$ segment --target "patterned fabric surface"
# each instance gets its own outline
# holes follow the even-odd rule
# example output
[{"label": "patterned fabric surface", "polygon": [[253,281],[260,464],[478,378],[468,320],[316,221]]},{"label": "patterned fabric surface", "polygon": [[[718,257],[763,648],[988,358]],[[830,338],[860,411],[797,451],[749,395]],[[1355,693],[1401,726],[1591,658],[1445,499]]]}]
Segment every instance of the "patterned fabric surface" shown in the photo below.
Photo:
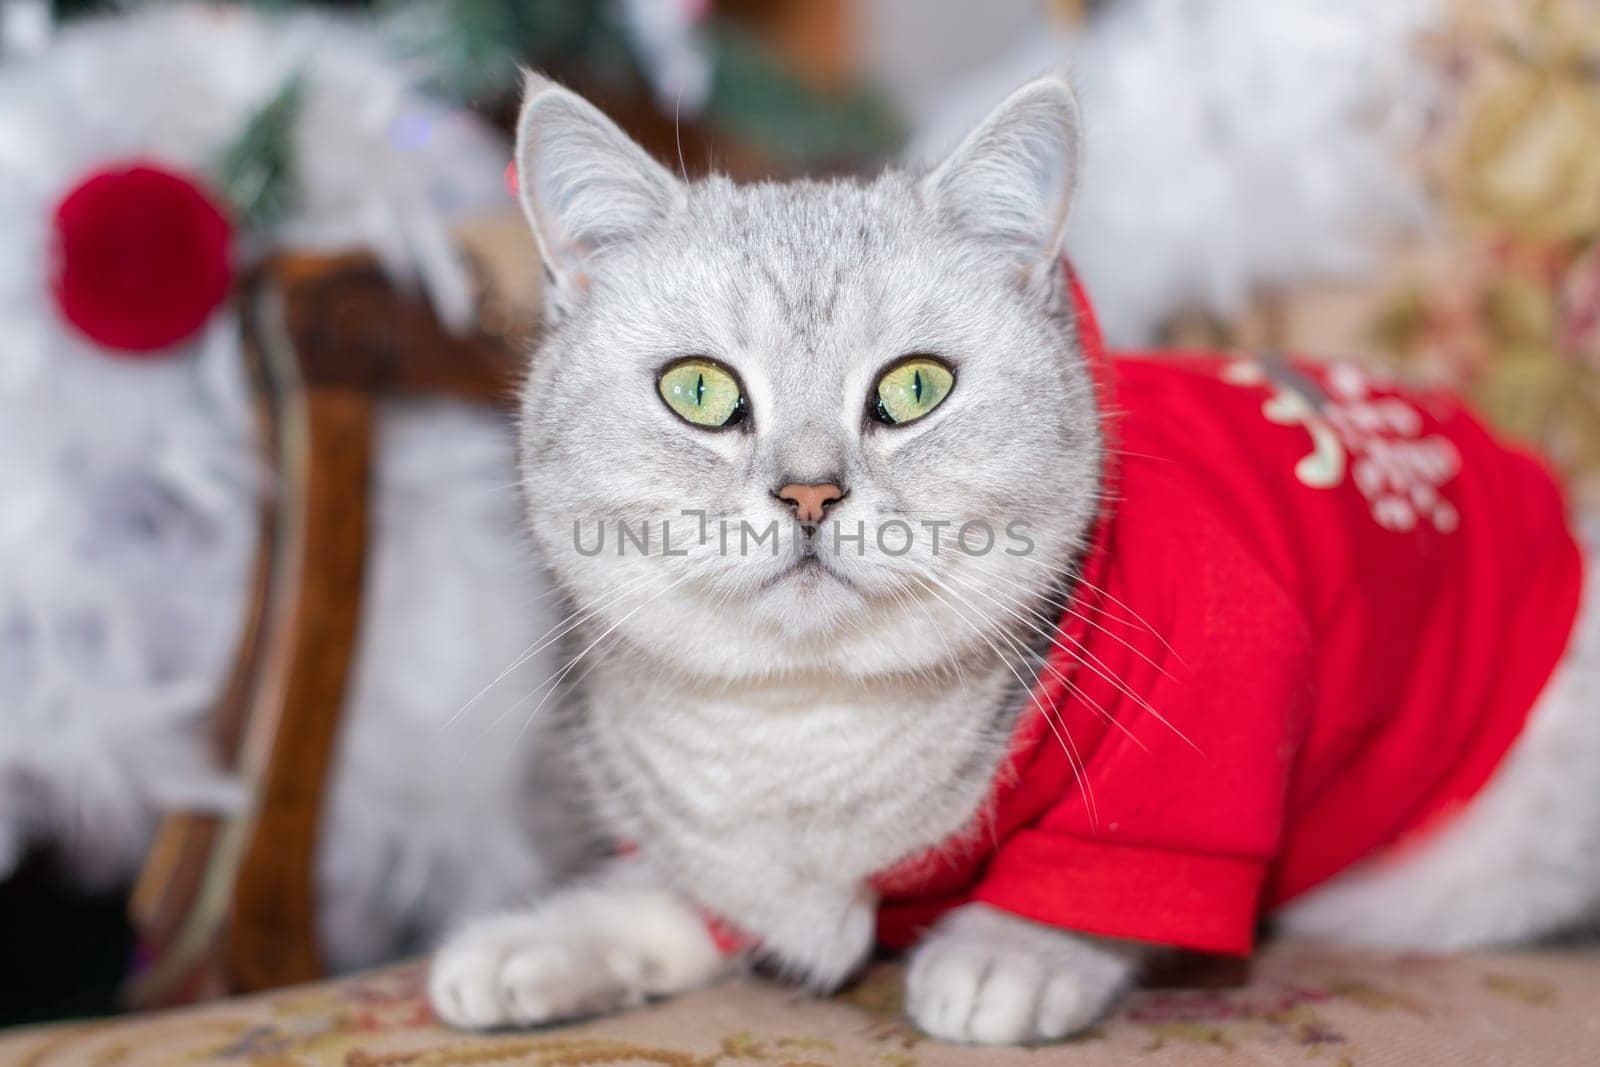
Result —
[{"label": "patterned fabric surface", "polygon": [[0,1063],[8,1067],[221,1067],[445,1067],[449,1065],[664,1065],[668,1067],[837,1067],[937,1067],[949,1064],[1180,1064],[1303,1063],[1337,1064],[1594,1063],[1600,1049],[1600,948],[1439,957],[1376,953],[1302,943],[1270,944],[1257,959],[1247,982],[1235,988],[1151,990],[1136,995],[1116,1017],[1066,1045],[1045,1048],[980,1050],[946,1046],[919,1036],[900,1015],[901,973],[894,965],[877,967],[856,987],[830,1000],[815,1000],[763,980],[743,980],[629,1013],[537,1032],[464,1035],[437,1026],[426,1004],[419,965],[161,1015],[0,1035]]}]

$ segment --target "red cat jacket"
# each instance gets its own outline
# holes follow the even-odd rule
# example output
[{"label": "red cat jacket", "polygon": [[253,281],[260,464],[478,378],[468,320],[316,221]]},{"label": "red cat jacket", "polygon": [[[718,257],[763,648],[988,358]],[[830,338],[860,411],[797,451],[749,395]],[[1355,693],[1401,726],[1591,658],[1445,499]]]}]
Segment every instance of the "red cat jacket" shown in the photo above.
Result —
[{"label": "red cat jacket", "polygon": [[1400,390],[1368,369],[1264,355],[1106,355],[1080,292],[1080,332],[1111,412],[1110,510],[1100,519],[1080,590],[1059,623],[1058,642],[985,811],[970,834],[881,874],[880,941],[904,947],[943,911],[973,900],[1067,929],[1231,954],[1249,951],[1257,917],[1400,838],[1421,833],[1474,795],[1507,752],[1564,650],[1577,612],[1582,564],[1556,483],[1539,461],[1499,443],[1450,395]]}]

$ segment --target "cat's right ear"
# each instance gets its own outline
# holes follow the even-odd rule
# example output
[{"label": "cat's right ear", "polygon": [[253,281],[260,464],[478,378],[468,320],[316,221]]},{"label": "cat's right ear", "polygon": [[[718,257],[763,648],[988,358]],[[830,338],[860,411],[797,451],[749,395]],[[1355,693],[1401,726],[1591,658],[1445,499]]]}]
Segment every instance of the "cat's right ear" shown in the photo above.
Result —
[{"label": "cat's right ear", "polygon": [[598,109],[578,95],[530,71],[525,76],[524,99],[518,124],[515,154],[519,197],[550,279],[558,291],[585,283],[584,262],[600,247],[630,240],[672,210],[681,201],[683,186]]},{"label": "cat's right ear", "polygon": [[1058,256],[1077,181],[1081,136],[1079,108],[1069,81],[1063,73],[1056,72],[1038,78],[1012,93],[921,183],[927,202],[959,230],[997,251],[1027,278],[1047,274]]}]

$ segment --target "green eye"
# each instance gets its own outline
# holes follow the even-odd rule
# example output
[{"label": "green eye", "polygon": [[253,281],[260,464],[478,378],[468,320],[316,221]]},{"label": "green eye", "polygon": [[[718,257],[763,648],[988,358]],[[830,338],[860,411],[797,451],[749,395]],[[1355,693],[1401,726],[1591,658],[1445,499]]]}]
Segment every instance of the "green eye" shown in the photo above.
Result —
[{"label": "green eye", "polygon": [[954,386],[955,376],[949,367],[935,359],[918,357],[905,360],[886,371],[878,381],[876,402],[873,408],[873,415],[886,424],[905,424],[928,414],[946,398]]},{"label": "green eye", "polygon": [[742,421],[745,411],[745,402],[739,382],[727,369],[709,360],[692,358],[682,360],[669,366],[658,379],[658,389],[665,402],[678,415],[694,425],[711,429],[728,427]]}]

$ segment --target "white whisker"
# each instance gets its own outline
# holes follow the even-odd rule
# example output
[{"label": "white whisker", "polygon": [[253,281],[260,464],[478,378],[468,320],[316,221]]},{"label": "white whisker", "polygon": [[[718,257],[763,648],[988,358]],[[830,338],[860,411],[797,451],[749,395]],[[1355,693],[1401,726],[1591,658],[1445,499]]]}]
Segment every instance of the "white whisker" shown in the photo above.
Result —
[{"label": "white whisker", "polygon": [[[1041,659],[1040,665],[1065,685],[1075,697],[1125,734],[1138,747],[1148,753],[1148,747],[1123,723],[1114,715],[1089,698],[1087,693],[1052,664],[1047,657]],[[972,583],[962,582],[963,586],[993,601],[1032,631],[1056,644],[1051,633],[1041,629],[1007,606],[1000,603]],[[1003,637],[1026,656],[1035,656],[1034,652],[1009,635],[1001,632]],[[955,574],[948,574],[947,578],[956,579]]]},{"label": "white whisker", "polygon": [[587,618],[602,610],[644,583],[652,575],[646,574],[635,577],[621,588],[602,595],[602,599],[583,610],[566,616],[537,639],[494,678],[443,723],[441,728],[448,729],[498,685],[549,646],[563,637]]},{"label": "white whisker", "polygon": [[1039,700],[1035,686],[1027,682],[1011,663],[1009,658],[987,636],[980,627],[942,597],[926,581],[939,585],[959,601],[959,595],[931,575],[922,575],[919,579],[930,594],[943,603],[964,622],[986,643],[1023,688],[1031,703],[1038,709],[1067,756],[1084,801],[1091,826],[1098,825],[1097,811],[1087,779],[1086,769],[1068,732],[1053,719],[1049,710]]},{"label": "white whisker", "polygon": [[[491,726],[496,724],[540,690],[549,687],[544,696],[529,714],[529,722],[560,687],[560,682],[602,641],[637,613],[691,578],[693,574],[685,574],[651,595],[638,605],[621,616],[555,674],[537,686],[523,698],[499,715]],[[525,723],[518,737],[527,729],[529,723]]]}]

